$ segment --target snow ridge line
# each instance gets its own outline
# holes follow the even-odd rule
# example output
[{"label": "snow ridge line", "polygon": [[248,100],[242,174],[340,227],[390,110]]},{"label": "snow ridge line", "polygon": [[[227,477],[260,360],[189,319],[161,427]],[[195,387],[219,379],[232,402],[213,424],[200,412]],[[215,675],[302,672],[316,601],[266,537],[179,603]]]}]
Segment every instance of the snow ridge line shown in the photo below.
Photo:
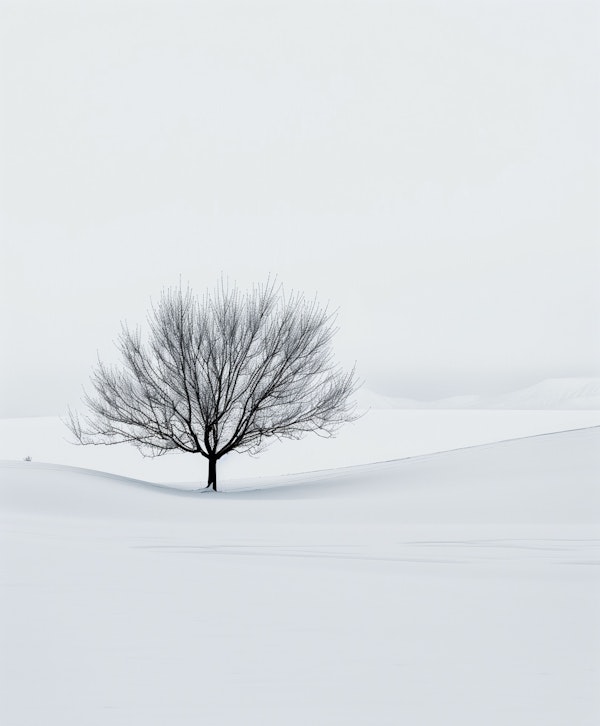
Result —
[{"label": "snow ridge line", "polygon": [[[223,483],[230,484],[241,483],[245,481],[254,482],[266,481],[275,479],[288,481],[263,485],[260,489],[268,489],[291,486],[290,479],[313,478],[317,474],[328,475],[337,472],[358,471],[375,467],[408,461],[428,460],[442,455],[474,449],[488,448],[494,446],[520,441],[596,429],[600,429],[600,424],[520,437],[509,438],[487,443],[470,445],[426,454],[421,454],[369,463],[342,467],[335,467],[273,476],[253,477],[246,479],[240,478]],[[66,465],[41,462],[24,462],[16,460],[0,460],[0,468],[34,468],[38,470],[68,471],[102,478],[106,478],[137,486],[150,487],[178,494],[193,495],[207,491],[204,486],[197,489],[182,489],[175,486],[176,483],[168,484],[153,482],[119,475],[104,471]],[[256,491],[258,488],[230,488],[219,493],[239,493]]]}]

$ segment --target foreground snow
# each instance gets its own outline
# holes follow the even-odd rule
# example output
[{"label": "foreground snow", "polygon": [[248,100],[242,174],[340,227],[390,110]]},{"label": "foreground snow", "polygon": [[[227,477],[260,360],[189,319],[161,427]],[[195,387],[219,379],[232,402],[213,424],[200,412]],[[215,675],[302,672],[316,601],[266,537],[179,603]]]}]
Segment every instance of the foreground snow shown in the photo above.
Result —
[{"label": "foreground snow", "polygon": [[66,467],[11,463],[0,466],[2,630],[0,721],[16,726],[99,724],[109,726],[280,724],[467,726],[596,725],[600,716],[598,681],[600,657],[598,553],[600,504],[598,493],[600,428],[496,444],[407,460],[265,480],[236,482],[237,488],[272,487],[217,495],[177,491]]}]

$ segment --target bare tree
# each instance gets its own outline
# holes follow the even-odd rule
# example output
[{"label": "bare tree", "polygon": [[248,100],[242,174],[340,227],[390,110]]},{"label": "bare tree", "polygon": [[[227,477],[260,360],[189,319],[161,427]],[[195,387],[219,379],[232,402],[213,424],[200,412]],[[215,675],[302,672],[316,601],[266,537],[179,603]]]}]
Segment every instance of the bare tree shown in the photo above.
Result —
[{"label": "bare tree", "polygon": [[299,438],[311,430],[323,436],[332,436],[342,423],[356,418],[349,398],[356,389],[354,370],[345,373],[333,363],[330,342],[335,332],[334,315],[298,293],[287,296],[272,280],[244,294],[223,284],[213,293],[198,299],[189,289],[173,288],[164,291],[157,305],[151,306],[145,340],[139,327],[132,331],[123,323],[117,346],[123,359],[120,368],[99,362],[91,377],[95,394],[83,396],[89,413],[81,418],[70,410],[67,425],[80,444],[113,444],[131,442],[146,456],[159,456],[175,449],[200,454],[208,459],[208,486],[217,491],[217,461],[231,451],[259,453],[272,438]]}]

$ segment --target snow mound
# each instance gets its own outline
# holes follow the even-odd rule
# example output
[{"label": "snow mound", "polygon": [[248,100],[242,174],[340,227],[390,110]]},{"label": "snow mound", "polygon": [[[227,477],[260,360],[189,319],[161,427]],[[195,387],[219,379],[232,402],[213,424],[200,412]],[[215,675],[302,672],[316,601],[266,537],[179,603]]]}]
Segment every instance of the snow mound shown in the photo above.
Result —
[{"label": "snow mound", "polygon": [[[600,425],[600,410],[479,410],[472,408],[446,410],[404,409],[371,409],[357,421],[343,427],[335,437],[330,439],[307,435],[304,439],[274,442],[259,458],[233,452],[219,461],[219,479],[225,481],[241,478],[277,475],[368,464],[372,462],[404,458],[499,441]],[[108,446],[75,446],[70,441],[63,422],[57,417],[0,420],[0,460],[22,460],[29,454],[33,461],[93,469],[141,480],[164,483],[189,481],[187,488],[199,488],[206,482],[206,459],[180,452],[157,458],[143,457],[132,445]]]},{"label": "snow mound", "polygon": [[84,469],[27,462],[5,462],[0,465],[0,509],[5,512],[82,517],[147,519],[152,520],[209,520],[215,516],[215,507],[230,507],[230,513],[237,511],[235,505],[251,500],[264,505],[285,500],[289,503],[285,516],[325,519],[332,516],[353,522],[374,519],[396,522],[482,523],[491,522],[594,522],[600,519],[598,485],[600,470],[600,427],[537,436],[413,458],[285,476],[238,480],[224,484],[225,496],[182,490],[181,485],[161,486]]},{"label": "snow mound", "polygon": [[83,468],[33,462],[0,462],[0,511],[22,512],[37,515],[53,515],[77,517],[118,518],[138,518],[159,519],[168,514],[185,514],[184,509],[178,507],[178,496],[192,496],[191,492],[181,489],[175,484],[168,486]]}]

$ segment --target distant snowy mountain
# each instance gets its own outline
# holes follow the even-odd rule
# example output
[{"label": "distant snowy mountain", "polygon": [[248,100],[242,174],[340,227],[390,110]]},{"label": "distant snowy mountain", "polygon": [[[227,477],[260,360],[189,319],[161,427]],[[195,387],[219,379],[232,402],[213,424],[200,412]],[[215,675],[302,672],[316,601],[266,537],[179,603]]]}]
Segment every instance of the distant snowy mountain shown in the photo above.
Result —
[{"label": "distant snowy mountain", "polygon": [[551,378],[529,387],[489,399],[489,408],[501,408],[524,409],[530,408],[547,409],[600,409],[600,378]]},{"label": "distant snowy mountain", "polygon": [[508,393],[491,396],[468,395],[449,397],[433,401],[422,401],[404,398],[396,398],[374,393],[364,388],[356,394],[360,408],[386,409],[496,409],[519,410],[600,410],[600,377],[572,377],[547,379],[531,386]]}]

